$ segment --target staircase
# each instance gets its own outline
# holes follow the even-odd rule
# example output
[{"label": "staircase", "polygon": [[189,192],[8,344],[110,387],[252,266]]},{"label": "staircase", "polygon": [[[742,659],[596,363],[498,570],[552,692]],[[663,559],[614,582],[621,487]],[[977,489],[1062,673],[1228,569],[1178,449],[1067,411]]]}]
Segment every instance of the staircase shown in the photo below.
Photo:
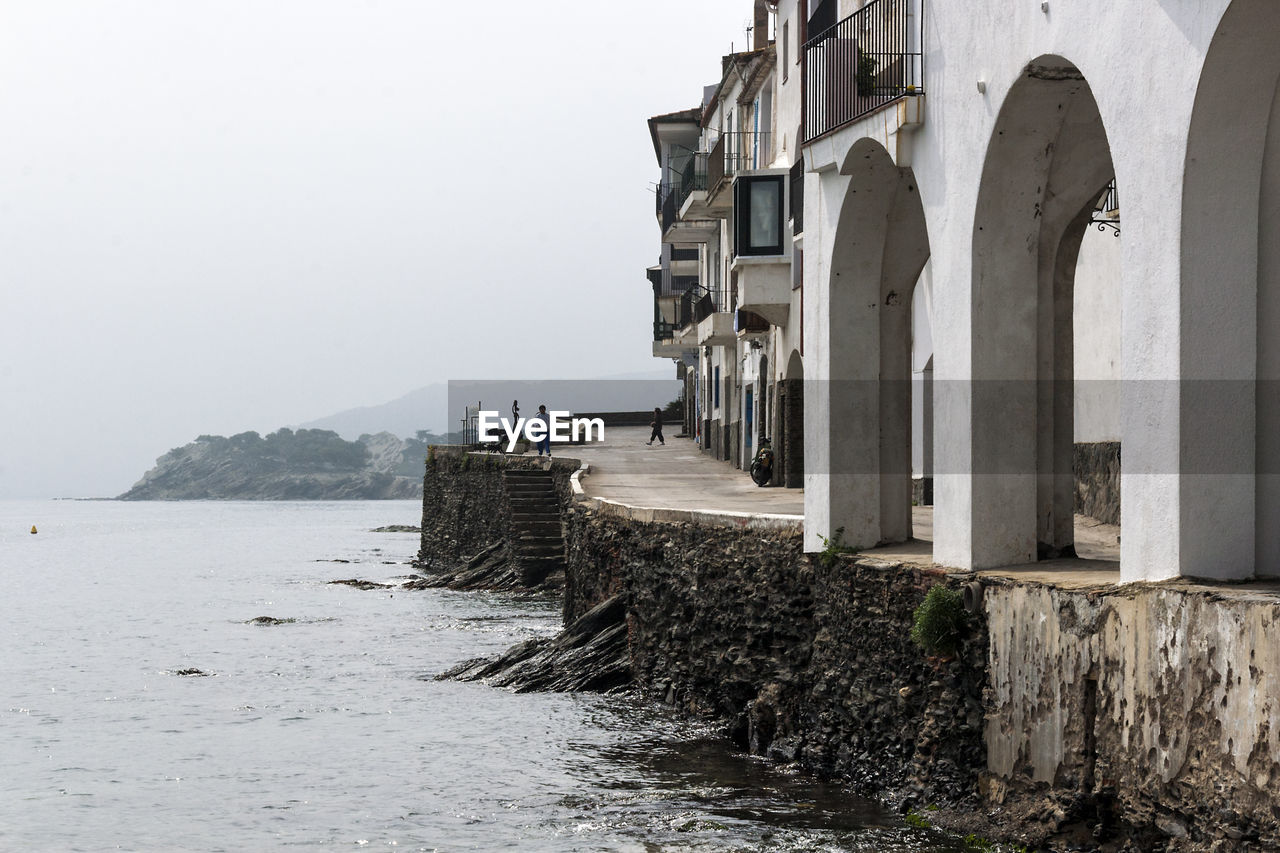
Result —
[{"label": "staircase", "polygon": [[551,471],[508,469],[503,472],[504,485],[512,514],[511,541],[512,549],[524,583],[528,587],[563,584],[565,561],[564,541],[559,503]]}]

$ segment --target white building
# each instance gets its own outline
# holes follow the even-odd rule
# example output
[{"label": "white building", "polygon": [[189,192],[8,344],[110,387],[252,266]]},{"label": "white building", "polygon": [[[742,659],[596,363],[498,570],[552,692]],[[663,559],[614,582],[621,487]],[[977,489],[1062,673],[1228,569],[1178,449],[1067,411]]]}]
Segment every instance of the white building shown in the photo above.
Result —
[{"label": "white building", "polygon": [[[724,294],[711,317],[745,307],[769,322],[768,332],[727,335],[725,321],[702,318],[682,353],[696,371],[704,431],[719,429],[737,462],[748,457],[746,391],[766,400],[766,424],[776,429],[778,382],[803,375],[806,544],[815,551],[841,527],[846,541],[863,547],[911,537],[912,478],[933,477],[935,562],[968,569],[1013,565],[1072,551],[1078,443],[1123,442],[1120,578],[1127,581],[1185,575],[1224,578],[1280,575],[1280,399],[1275,381],[1280,371],[1280,266],[1279,6],[1270,0],[988,0],[956,5],[919,0],[783,0],[770,5],[773,70],[723,80],[701,110],[699,150],[709,153],[725,134],[769,128],[771,142],[753,164],[765,178],[803,161],[803,208],[783,215],[801,221],[778,252],[757,257],[732,249],[734,215],[717,215],[715,192],[690,193],[680,211],[688,222],[708,222],[705,237],[674,245],[699,246],[699,286]],[[785,265],[802,285],[780,299],[777,271]],[[1119,188],[1119,235],[1097,223],[1117,215],[1108,188]]]}]

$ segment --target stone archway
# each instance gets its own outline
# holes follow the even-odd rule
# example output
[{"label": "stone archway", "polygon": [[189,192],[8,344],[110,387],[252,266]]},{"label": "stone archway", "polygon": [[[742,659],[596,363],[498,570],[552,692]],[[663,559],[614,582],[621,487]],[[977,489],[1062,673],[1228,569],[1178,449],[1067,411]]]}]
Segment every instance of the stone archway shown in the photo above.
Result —
[{"label": "stone archway", "polygon": [[1074,556],[1073,288],[1077,255],[1097,199],[1114,175],[1109,143],[1093,92],[1076,66],[1060,56],[1045,55],[1030,63],[1004,100],[987,150],[975,213],[972,256],[971,401],[973,419],[971,436],[972,566],[982,568],[1030,562],[1047,557]]},{"label": "stone archway", "polygon": [[[1268,0],[1234,0],[1221,18],[1208,51],[1197,88],[1188,135],[1182,198],[1178,424],[1181,437],[1178,496],[1180,573],[1217,577],[1280,576],[1280,332],[1280,79],[1280,52],[1275,49],[1275,34],[1280,28],[1280,8]],[[1248,97],[1241,96],[1240,81],[1248,80]]]},{"label": "stone archway", "polygon": [[[920,194],[912,170],[898,167],[883,146],[867,138],[854,143],[839,169],[848,179],[836,227],[826,287],[827,327],[822,330],[826,376],[805,391],[806,420],[822,420],[808,430],[807,459],[823,467],[806,469],[806,516],[820,523],[816,535],[830,537],[843,527],[845,543],[862,548],[911,539],[911,295],[930,251]],[[807,511],[810,506],[827,508],[826,517]]]}]

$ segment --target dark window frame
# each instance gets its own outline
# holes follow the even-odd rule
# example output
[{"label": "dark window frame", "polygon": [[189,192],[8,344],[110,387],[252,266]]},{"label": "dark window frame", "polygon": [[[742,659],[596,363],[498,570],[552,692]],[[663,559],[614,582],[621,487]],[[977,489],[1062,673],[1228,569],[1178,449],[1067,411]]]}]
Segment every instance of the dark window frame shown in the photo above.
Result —
[{"label": "dark window frame", "polygon": [[[786,225],[786,213],[787,201],[784,175],[753,175],[738,177],[735,182],[734,215],[734,256],[775,256],[785,254]],[[766,245],[753,245],[750,240],[751,210],[754,187],[769,185],[775,186],[777,201],[776,220],[774,224],[777,241]]]}]

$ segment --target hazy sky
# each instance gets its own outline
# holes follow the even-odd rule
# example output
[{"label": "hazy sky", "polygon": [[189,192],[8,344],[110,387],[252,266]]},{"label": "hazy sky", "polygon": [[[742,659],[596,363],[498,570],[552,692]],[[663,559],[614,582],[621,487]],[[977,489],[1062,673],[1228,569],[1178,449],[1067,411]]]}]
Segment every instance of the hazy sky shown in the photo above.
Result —
[{"label": "hazy sky", "polygon": [[651,294],[642,272],[659,253],[651,190],[657,171],[645,118],[698,104],[702,85],[718,81],[720,55],[745,46],[751,0],[448,3],[404,0],[112,0],[0,2],[0,283],[0,497],[108,495],[123,491],[162,453],[203,433],[264,432],[354,406],[382,403],[419,386],[452,378],[574,378],[650,370]]}]

